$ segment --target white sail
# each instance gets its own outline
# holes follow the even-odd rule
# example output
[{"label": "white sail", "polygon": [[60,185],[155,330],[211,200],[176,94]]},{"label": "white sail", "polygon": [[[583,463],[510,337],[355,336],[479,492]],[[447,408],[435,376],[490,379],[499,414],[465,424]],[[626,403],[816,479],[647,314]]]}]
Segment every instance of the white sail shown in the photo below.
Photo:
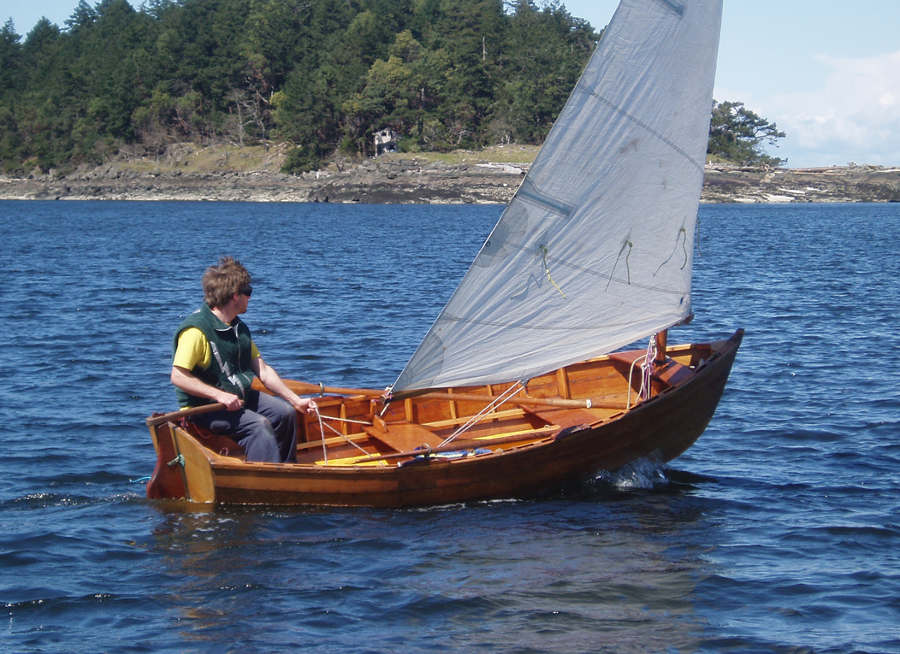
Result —
[{"label": "white sail", "polygon": [[526,380],[535,375],[618,348],[682,321],[689,313],[694,232],[703,175],[721,18],[721,0],[623,0],[523,183],[491,233],[461,283],[394,384],[394,391]]}]

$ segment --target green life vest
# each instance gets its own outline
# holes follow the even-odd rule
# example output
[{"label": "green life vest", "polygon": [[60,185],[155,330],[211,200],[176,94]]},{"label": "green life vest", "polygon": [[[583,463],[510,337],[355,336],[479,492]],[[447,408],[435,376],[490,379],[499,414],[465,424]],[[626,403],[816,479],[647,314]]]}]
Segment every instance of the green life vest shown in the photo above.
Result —
[{"label": "green life vest", "polygon": [[[177,347],[179,337],[186,328],[195,327],[201,330],[209,343],[211,351],[210,364],[205,369],[198,366],[191,372],[205,383],[242,397],[250,387],[255,376],[251,364],[251,335],[249,329],[237,316],[231,325],[224,323],[204,304],[201,308],[191,314],[182,322],[175,335],[173,345],[173,353]],[[180,406],[195,406],[212,403],[209,399],[191,395],[176,387],[176,395]]]}]

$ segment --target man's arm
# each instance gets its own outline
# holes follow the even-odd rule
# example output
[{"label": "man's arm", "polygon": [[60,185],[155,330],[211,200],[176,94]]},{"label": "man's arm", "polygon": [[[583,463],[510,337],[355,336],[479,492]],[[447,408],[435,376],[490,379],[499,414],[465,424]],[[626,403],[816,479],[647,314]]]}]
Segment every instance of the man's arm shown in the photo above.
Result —
[{"label": "man's arm", "polygon": [[173,364],[170,377],[172,383],[178,388],[194,396],[207,398],[224,405],[228,410],[233,411],[240,409],[243,405],[242,399],[236,395],[205,383],[188,370]]},{"label": "man's arm", "polygon": [[270,366],[260,357],[256,357],[252,363],[253,370],[267,389],[286,400],[298,411],[302,413],[308,413],[316,408],[315,402],[310,398],[302,398],[288,388],[275,370]]}]

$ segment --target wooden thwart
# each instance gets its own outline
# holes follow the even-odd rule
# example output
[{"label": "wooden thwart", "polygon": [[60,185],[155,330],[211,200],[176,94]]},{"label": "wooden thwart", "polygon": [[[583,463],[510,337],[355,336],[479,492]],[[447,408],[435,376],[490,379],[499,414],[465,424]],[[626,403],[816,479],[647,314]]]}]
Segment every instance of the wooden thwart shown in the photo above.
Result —
[{"label": "wooden thwart", "polygon": [[589,425],[599,422],[600,418],[588,410],[575,408],[575,409],[558,408],[546,409],[536,408],[534,409],[525,409],[530,414],[536,416],[548,423],[557,425],[561,428],[571,427],[584,424]]},{"label": "wooden thwart", "polygon": [[[348,443],[355,443],[366,440],[369,436],[362,434],[344,435],[331,437],[324,439],[324,443],[326,447],[334,445],[338,445]],[[298,451],[314,448],[321,448],[323,443],[323,439],[298,443],[297,446]]]},{"label": "wooden thwart", "polygon": [[438,447],[443,440],[433,432],[421,425],[410,423],[400,423],[387,425],[384,421],[376,417],[373,425],[364,427],[364,431],[372,438],[380,442],[396,452],[402,452],[414,449],[421,446]]}]

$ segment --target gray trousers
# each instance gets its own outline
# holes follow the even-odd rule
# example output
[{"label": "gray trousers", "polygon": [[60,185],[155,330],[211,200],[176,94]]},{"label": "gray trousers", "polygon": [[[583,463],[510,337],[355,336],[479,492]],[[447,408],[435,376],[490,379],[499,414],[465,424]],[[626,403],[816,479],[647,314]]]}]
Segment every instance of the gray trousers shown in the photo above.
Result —
[{"label": "gray trousers", "polygon": [[247,461],[266,462],[296,462],[296,412],[292,406],[284,400],[267,394],[249,390],[245,398],[244,407],[237,411],[220,411],[197,415],[192,418],[195,423],[215,433],[231,436],[241,445],[245,452]]}]

